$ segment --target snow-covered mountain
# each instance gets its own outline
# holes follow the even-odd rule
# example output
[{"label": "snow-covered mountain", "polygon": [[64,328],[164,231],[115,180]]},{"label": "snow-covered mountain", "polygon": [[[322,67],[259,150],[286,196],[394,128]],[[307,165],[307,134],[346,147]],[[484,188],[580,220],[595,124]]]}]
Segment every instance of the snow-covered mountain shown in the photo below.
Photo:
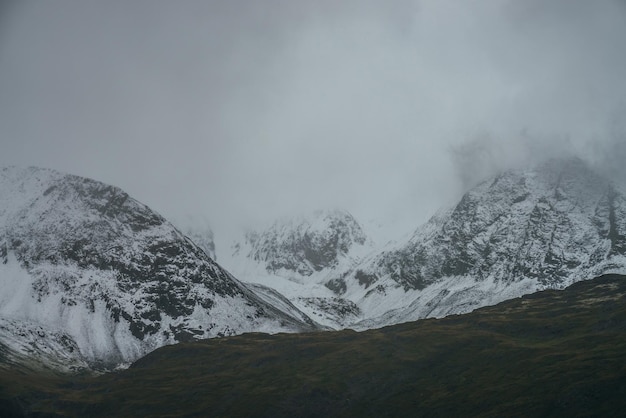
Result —
[{"label": "snow-covered mountain", "polygon": [[[563,288],[575,282],[609,272],[626,273],[626,201],[624,193],[608,180],[596,174],[580,159],[550,160],[530,170],[509,171],[483,183],[467,193],[455,207],[434,217],[415,232],[409,240],[379,253],[336,281],[337,294],[355,301],[360,308],[374,315],[355,327],[366,328],[428,317],[468,312],[478,307],[492,304],[544,288]],[[375,308],[384,304],[385,313]]]},{"label": "snow-covered mountain", "polygon": [[[110,367],[134,360],[160,346],[193,338],[204,338],[252,331],[289,332],[317,329],[317,325],[301,312],[292,307],[286,312],[277,307],[280,300],[288,307],[290,302],[276,294],[271,304],[251,286],[241,283],[218,265],[200,248],[163,218],[119,189],[88,179],[39,168],[10,168],[0,169],[0,329],[0,348],[14,357],[54,355],[55,350],[74,359],[71,367],[83,365]],[[29,341],[40,332],[45,332],[50,343],[38,350]]]},{"label": "snow-covered mountain", "polygon": [[[344,219],[349,216],[344,212],[328,212],[311,220],[300,218],[276,223],[265,231],[249,234],[244,244],[236,248],[236,262],[232,265],[241,279],[258,282],[277,289],[313,318],[332,327],[371,328],[428,317],[437,317],[469,311],[546,288],[563,288],[577,281],[609,272],[626,273],[626,199],[620,188],[594,172],[580,159],[551,160],[527,170],[508,171],[479,185],[465,194],[457,206],[439,213],[405,240],[374,251],[371,245],[361,245],[368,241],[355,221],[332,222],[333,217]],[[347,242],[359,249],[359,256],[345,258],[342,245],[324,245],[341,241],[335,238],[324,241],[314,237],[339,237],[352,237]],[[309,242],[323,243],[312,247],[326,249],[310,257]]]},{"label": "snow-covered mountain", "polygon": [[239,246],[235,248],[235,253],[245,251],[248,258],[262,263],[267,271],[276,273],[282,270],[297,273],[302,276],[310,276],[325,269],[336,268],[344,259],[353,259],[352,254],[357,247],[362,247],[367,243],[367,238],[356,220],[347,211],[337,210],[319,210],[307,215],[281,219],[262,232],[247,232],[243,248]]},{"label": "snow-covered mountain", "polygon": [[365,234],[359,224],[350,213],[339,209],[319,210],[306,214],[280,219],[261,231],[248,231],[242,239],[233,245],[231,258],[222,260],[225,266],[243,280],[264,285],[275,289],[289,298],[292,303],[316,321],[331,327],[341,328],[360,318],[360,310],[354,303],[333,293],[325,284],[339,272],[350,270],[359,264],[365,256],[373,250],[373,243]]}]

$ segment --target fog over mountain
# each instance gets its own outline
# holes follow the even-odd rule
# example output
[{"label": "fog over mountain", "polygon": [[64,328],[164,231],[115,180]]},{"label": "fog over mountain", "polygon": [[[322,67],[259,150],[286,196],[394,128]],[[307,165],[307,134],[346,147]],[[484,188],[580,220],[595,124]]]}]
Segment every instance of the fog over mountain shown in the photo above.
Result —
[{"label": "fog over mountain", "polygon": [[285,213],[329,207],[343,207],[361,221],[375,220],[387,226],[386,238],[411,231],[441,207],[457,200],[465,190],[498,171],[552,156],[577,154],[615,179],[626,179],[621,167],[626,155],[626,47],[626,2],[618,0],[483,0],[475,2],[430,0],[264,1],[61,1],[53,2],[2,2],[0,15],[0,165],[42,166],[93,178],[118,186],[167,217],[185,219],[189,214],[210,220],[217,241],[225,242],[237,227],[268,222]]}]

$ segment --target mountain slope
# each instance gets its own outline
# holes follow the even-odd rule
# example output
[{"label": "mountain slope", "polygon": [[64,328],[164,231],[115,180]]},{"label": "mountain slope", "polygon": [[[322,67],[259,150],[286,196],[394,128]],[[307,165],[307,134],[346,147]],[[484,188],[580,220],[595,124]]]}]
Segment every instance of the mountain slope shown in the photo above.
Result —
[{"label": "mountain slope", "polygon": [[548,290],[463,315],[436,320],[426,320],[357,333],[352,331],[282,335],[250,334],[222,339],[180,344],[159,349],[137,362],[130,369],[96,378],[74,379],[70,385],[62,379],[48,381],[37,375],[22,375],[0,372],[0,387],[9,382],[0,398],[0,407],[20,413],[56,413],[61,416],[241,416],[267,417],[316,416],[348,417],[355,416],[545,416],[549,417],[594,416],[622,416],[626,402],[626,276],[605,276],[575,284],[562,291]]},{"label": "mountain slope", "polygon": [[228,335],[252,331],[298,331],[315,329],[315,324],[303,315],[297,319],[268,304],[218,265],[202,250],[160,216],[119,189],[91,180],[42,169],[5,168],[0,171],[0,283],[3,291],[0,297],[0,317],[35,324],[71,337],[78,348],[77,358],[90,364],[110,367],[133,360],[162,345],[191,339]]},{"label": "mountain slope", "polygon": [[66,333],[49,329],[39,324],[23,320],[15,320],[0,318],[0,368],[21,370],[25,372],[40,371],[74,373],[90,369],[89,363],[80,355],[80,351],[73,338]]},{"label": "mountain slope", "polygon": [[342,260],[350,257],[352,251],[366,244],[368,240],[357,221],[347,212],[340,210],[319,210],[307,215],[282,219],[277,221],[264,231],[247,233],[243,245],[239,244],[235,249],[235,253],[244,252],[246,257],[261,263],[267,271],[275,273],[281,271],[294,272],[302,276],[310,276],[325,269],[337,267]]},{"label": "mountain slope", "polygon": [[[318,225],[315,234],[322,237],[351,236],[345,232],[337,233],[337,223],[304,221],[300,218],[275,223],[271,228],[248,236],[246,243],[240,246],[236,262],[229,263],[241,278],[276,288],[310,316],[334,328],[367,329],[416,319],[468,312],[481,306],[489,305],[547,288],[562,288],[580,280],[609,272],[626,273],[626,197],[621,189],[593,171],[580,159],[549,160],[530,169],[508,171],[479,185],[465,194],[456,206],[435,216],[405,240],[375,251],[372,245],[353,245],[360,252],[352,257],[331,245],[331,255],[319,272],[306,256],[311,239],[305,239],[311,224]],[[330,212],[326,217],[337,216]]]},{"label": "mountain slope", "polygon": [[509,171],[470,190],[455,207],[434,217],[425,225],[417,230],[408,241],[381,252],[336,281],[333,287],[347,290],[337,293],[354,301],[361,307],[386,305],[388,312],[369,310],[378,316],[356,326],[365,328],[427,317],[467,312],[479,307],[545,288],[562,288],[574,282],[607,272],[626,272],[626,199],[622,191],[609,181],[596,174],[580,159],[550,161],[530,170]]},{"label": "mountain slope", "polygon": [[336,328],[341,328],[360,318],[360,310],[353,302],[337,296],[325,284],[340,271],[345,271],[359,264],[365,254],[373,251],[373,244],[351,214],[342,210],[318,210],[311,213],[278,220],[264,230],[247,232],[242,240],[234,245],[232,257],[223,257],[223,264],[243,280],[273,288],[289,298],[292,303],[320,323]]}]

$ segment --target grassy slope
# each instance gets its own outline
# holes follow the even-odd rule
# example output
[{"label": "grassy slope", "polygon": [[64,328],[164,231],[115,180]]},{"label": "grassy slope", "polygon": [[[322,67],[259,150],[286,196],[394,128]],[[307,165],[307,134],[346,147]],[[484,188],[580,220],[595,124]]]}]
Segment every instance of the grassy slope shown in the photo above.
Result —
[{"label": "grassy slope", "polygon": [[350,331],[279,335],[254,334],[164,347],[141,359],[128,370],[97,377],[76,377],[40,376],[13,370],[0,371],[0,416],[26,409],[52,416],[170,416],[290,416],[489,416],[621,416],[626,407],[626,277],[606,276],[595,280],[576,284],[564,291],[547,291],[479,310],[470,314],[438,320],[426,320],[358,333]]}]

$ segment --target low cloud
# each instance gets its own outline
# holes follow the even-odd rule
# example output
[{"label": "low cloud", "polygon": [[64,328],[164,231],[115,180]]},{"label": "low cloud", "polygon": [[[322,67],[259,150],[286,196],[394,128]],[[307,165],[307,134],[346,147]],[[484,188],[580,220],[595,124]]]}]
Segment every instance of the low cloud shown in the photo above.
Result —
[{"label": "low cloud", "polygon": [[479,2],[429,0],[367,1],[299,1],[165,2],[141,1],[129,2],[17,2],[1,10],[0,45],[0,164],[42,165],[116,184],[162,213],[179,218],[198,212],[215,224],[216,240],[227,236],[241,224],[265,222],[287,212],[332,206],[344,207],[363,220],[374,218],[410,231],[441,206],[452,203],[466,189],[492,173],[549,155],[579,154],[618,177],[624,152],[623,119],[626,65],[626,6],[619,0],[486,0]]}]

